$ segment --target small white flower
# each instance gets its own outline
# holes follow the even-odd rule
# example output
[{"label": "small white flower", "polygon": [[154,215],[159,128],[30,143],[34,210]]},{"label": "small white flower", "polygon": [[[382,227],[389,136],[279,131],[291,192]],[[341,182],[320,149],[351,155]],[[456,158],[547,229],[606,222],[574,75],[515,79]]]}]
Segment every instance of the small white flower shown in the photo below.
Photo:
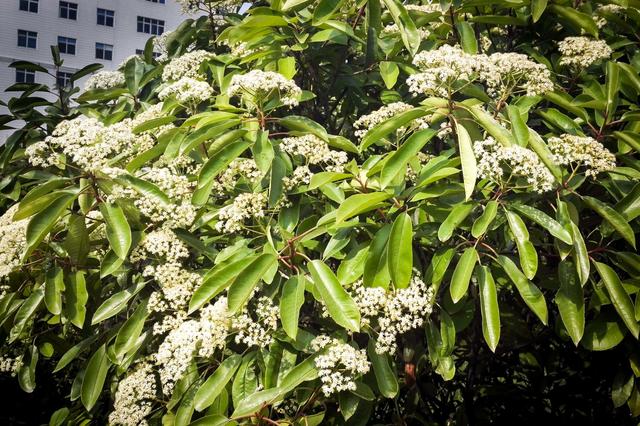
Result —
[{"label": "small white flower", "polygon": [[173,96],[179,103],[188,105],[193,104],[198,104],[207,100],[213,95],[213,88],[206,82],[188,77],[182,77],[182,78],[161,90],[158,96],[162,101]]},{"label": "small white flower", "polygon": [[559,137],[553,137],[548,140],[548,145],[553,155],[553,160],[560,165],[568,165],[572,163],[585,168],[585,175],[595,178],[597,174],[611,170],[616,167],[616,156],[604,147],[601,143],[590,137],[584,137],[567,134],[564,134]]},{"label": "small white flower", "polygon": [[253,70],[245,74],[237,74],[233,76],[229,87],[227,93],[231,97],[236,96],[240,96],[252,106],[255,106],[276,96],[285,106],[297,106],[302,93],[301,89],[291,80],[276,72],[256,70]]},{"label": "small white flower", "polygon": [[170,61],[164,68],[162,76],[163,81],[176,81],[186,77],[199,80],[204,77],[200,72],[200,68],[203,62],[214,57],[214,54],[203,50],[196,50],[175,58]]},{"label": "small white flower", "polygon": [[84,88],[85,90],[102,89],[104,90],[109,89],[116,87],[123,86],[125,83],[125,78],[124,74],[120,71],[100,71],[88,78],[85,84]]},{"label": "small white flower", "polygon": [[559,64],[580,69],[585,68],[601,60],[609,58],[613,52],[604,40],[594,40],[587,37],[579,37],[568,37],[558,43],[559,50],[562,54]]},{"label": "small white flower", "polygon": [[280,145],[282,150],[291,155],[304,157],[308,164],[317,165],[324,165],[328,171],[341,172],[348,159],[346,152],[331,150],[326,142],[314,135],[309,134],[303,136],[284,138]]},{"label": "small white flower", "polygon": [[326,397],[338,392],[348,390],[352,391],[356,389],[356,385],[355,380],[366,373],[370,370],[370,364],[364,349],[359,350],[350,345],[325,335],[318,335],[311,343],[311,349],[314,351],[323,351],[323,353],[317,356],[314,360],[322,385],[322,390]]}]

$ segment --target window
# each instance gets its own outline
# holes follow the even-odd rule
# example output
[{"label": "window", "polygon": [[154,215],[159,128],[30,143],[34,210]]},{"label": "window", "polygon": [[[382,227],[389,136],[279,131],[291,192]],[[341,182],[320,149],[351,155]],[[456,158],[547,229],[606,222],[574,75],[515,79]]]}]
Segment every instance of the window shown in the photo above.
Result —
[{"label": "window", "polygon": [[[136,49],[136,55],[144,55],[144,50],[142,49]],[[161,54],[158,52],[153,52],[152,55],[154,59],[158,58]]]},{"label": "window", "polygon": [[38,13],[38,0],[20,0],[19,3],[19,9],[23,11],[26,11],[34,13]]},{"label": "window", "polygon": [[153,3],[156,3],[165,4],[165,0],[146,0]]},{"label": "window", "polygon": [[66,37],[58,36],[58,46],[60,53],[63,53],[72,55],[76,55],[76,39]]},{"label": "window", "polygon": [[18,68],[16,68],[16,77],[15,79],[16,83],[35,83],[35,71]]},{"label": "window", "polygon": [[77,20],[77,16],[78,4],[65,1],[59,1],[59,17],[65,19]]},{"label": "window", "polygon": [[24,30],[18,30],[18,46],[23,47],[31,48],[35,49],[37,44],[37,32],[30,31]]},{"label": "window", "polygon": [[58,71],[56,75],[56,84],[58,88],[65,87],[69,87],[72,85],[71,82],[72,73],[66,72]]},{"label": "window", "polygon": [[137,31],[139,32],[151,34],[156,35],[161,35],[164,31],[165,21],[156,19],[138,16],[137,19]]},{"label": "window", "polygon": [[97,11],[97,24],[112,27],[114,26],[114,11],[105,9],[98,8]]},{"label": "window", "polygon": [[102,43],[96,43],[95,53],[95,57],[98,59],[108,60],[112,60],[113,52],[113,45],[106,44]]}]

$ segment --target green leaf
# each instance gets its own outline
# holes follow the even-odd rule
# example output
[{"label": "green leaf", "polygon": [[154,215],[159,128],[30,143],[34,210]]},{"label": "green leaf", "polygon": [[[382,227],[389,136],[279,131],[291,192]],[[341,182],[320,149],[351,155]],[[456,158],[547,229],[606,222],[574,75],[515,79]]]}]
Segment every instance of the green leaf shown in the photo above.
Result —
[{"label": "green leaf", "polygon": [[66,194],[56,199],[50,204],[32,218],[27,226],[26,237],[28,248],[26,252],[25,259],[40,243],[56,224],[61,216],[73,202],[77,196],[76,194]]},{"label": "green leaf", "polygon": [[102,203],[100,206],[100,210],[107,225],[107,238],[110,244],[111,248],[119,258],[124,259],[126,258],[132,241],[131,230],[123,211],[117,204]]},{"label": "green leaf", "polygon": [[635,233],[625,218],[611,207],[598,199],[592,197],[584,196],[582,199],[589,207],[610,223],[613,227],[632,247],[636,248],[635,237]]},{"label": "green leaf", "polygon": [[94,64],[90,64],[77,71],[71,75],[71,81],[77,81],[85,76],[95,72],[105,67],[101,64],[95,63]]},{"label": "green leaf", "polygon": [[365,287],[388,287],[390,280],[386,251],[388,241],[391,229],[391,225],[384,225],[375,235],[371,242],[369,252],[365,262],[363,276],[363,283]]},{"label": "green leaf", "polygon": [[607,117],[609,123],[614,117],[618,101],[618,94],[620,87],[619,68],[616,62],[612,61],[608,61],[606,64],[606,80],[605,87],[607,96],[605,114]]},{"label": "green leaf", "polygon": [[458,147],[460,154],[465,193],[465,199],[469,200],[474,190],[477,177],[477,165],[475,156],[473,152],[473,147],[471,139],[466,129],[456,121],[455,122],[456,131],[458,142]]},{"label": "green leaf", "polygon": [[508,206],[522,214],[529,219],[541,226],[548,231],[555,237],[567,244],[574,244],[570,233],[558,222],[543,212],[535,208],[522,204],[515,204]]},{"label": "green leaf", "polygon": [[127,62],[125,66],[124,72],[126,84],[128,89],[131,94],[136,95],[140,87],[140,83],[142,79],[144,72],[144,63],[137,56]]},{"label": "green leaf", "polygon": [[139,304],[134,312],[124,323],[116,335],[114,346],[114,352],[116,359],[120,361],[124,359],[126,354],[135,347],[137,340],[141,333],[148,314],[146,301]]},{"label": "green leaf", "polygon": [[569,335],[576,346],[578,345],[584,333],[585,323],[585,315],[584,296],[582,287],[578,280],[575,268],[573,264],[569,262],[561,262],[558,266],[558,271],[560,286],[555,298],[560,314],[561,319]]},{"label": "green leaf", "polygon": [[268,270],[272,268],[277,263],[277,259],[272,253],[264,253],[259,256],[239,274],[230,286],[228,290],[228,309],[230,313],[235,313],[240,311],[247,301],[259,281],[264,277]]},{"label": "green leaf", "polygon": [[339,9],[344,2],[344,0],[320,0],[317,6],[314,11],[312,21],[313,25],[316,26],[322,23],[331,18],[334,13]]},{"label": "green leaf", "polygon": [[536,250],[533,244],[529,240],[529,234],[525,224],[519,216],[511,211],[505,209],[505,212],[511,232],[514,236],[517,245],[521,265],[525,274],[528,279],[533,279],[536,274],[538,266],[538,258]]},{"label": "green leaf", "polygon": [[593,263],[602,279],[612,302],[616,310],[631,333],[637,339],[640,332],[640,327],[635,318],[634,306],[629,296],[625,290],[616,272],[609,266],[603,263],[593,261]]},{"label": "green leaf", "polygon": [[256,259],[256,256],[249,256],[230,263],[222,263],[216,266],[204,277],[201,285],[195,290],[190,302],[188,313],[190,314],[199,309],[230,285],[230,283]]},{"label": "green leaf", "polygon": [[45,73],[49,72],[46,68],[40,65],[27,61],[14,61],[8,65],[8,67],[17,69],[33,71]]},{"label": "green leaf", "polygon": [[556,182],[560,182],[562,179],[562,171],[558,165],[555,162],[549,149],[546,144],[537,132],[529,128],[529,147],[534,151],[556,179]]},{"label": "green leaf", "polygon": [[309,270],[316,288],[327,308],[329,314],[337,324],[349,330],[359,332],[360,328],[360,312],[355,302],[345,290],[329,267],[320,260],[314,260],[308,263]]},{"label": "green leaf", "polygon": [[413,250],[412,246],[413,240],[413,225],[410,216],[405,212],[398,215],[393,224],[389,238],[387,252],[388,266],[391,279],[396,288],[407,288],[411,280],[413,264]]},{"label": "green leaf", "polygon": [[591,16],[578,11],[574,8],[552,4],[547,7],[558,16],[574,26],[582,29],[592,36],[597,37],[598,35],[598,28]]},{"label": "green leaf", "polygon": [[548,321],[548,312],[546,302],[542,293],[532,282],[527,279],[525,275],[521,272],[513,261],[506,256],[500,255],[497,260],[516,287],[519,293],[529,308],[536,314],[543,324],[547,325]]},{"label": "green leaf", "polygon": [[380,65],[380,73],[383,80],[387,89],[392,89],[395,85],[397,81],[399,74],[399,69],[398,65],[394,62],[386,61],[381,61],[379,67]]},{"label": "green leaf", "polygon": [[145,282],[142,281],[122,291],[115,293],[107,299],[98,307],[93,315],[91,324],[94,325],[99,323],[120,313],[123,309],[127,307],[127,302],[145,287]]},{"label": "green leaf", "polygon": [[336,212],[336,223],[341,223],[348,219],[365,212],[378,208],[382,202],[392,197],[392,194],[384,192],[373,192],[369,193],[352,195],[343,202],[338,208]]},{"label": "green leaf", "polygon": [[162,207],[170,208],[171,203],[168,197],[159,187],[152,183],[134,176],[125,174],[117,177],[116,181],[121,184],[132,188],[143,196],[152,198],[158,201]]},{"label": "green leaf", "polygon": [[249,147],[250,143],[243,139],[230,143],[215,154],[203,165],[198,178],[198,187],[201,188],[213,179],[234,160]]},{"label": "green leaf", "polygon": [[252,150],[253,154],[253,158],[260,171],[264,174],[268,172],[274,159],[274,152],[272,144],[268,137],[268,131],[260,131],[257,136]]},{"label": "green leaf", "polygon": [[455,250],[452,246],[448,248],[441,248],[435,252],[431,260],[431,262],[427,271],[428,281],[437,288],[439,287],[455,254]]},{"label": "green leaf", "polygon": [[405,46],[412,56],[416,54],[420,46],[421,38],[419,33],[414,23],[409,14],[403,5],[399,0],[383,0],[383,1],[392,17],[394,22],[395,22],[400,30],[400,35]]},{"label": "green leaf", "polygon": [[32,321],[34,315],[38,309],[44,297],[44,291],[41,286],[32,292],[27,299],[23,301],[14,318],[14,324],[10,331],[9,340],[10,344],[20,337],[26,326],[26,325]]},{"label": "green leaf", "polygon": [[62,311],[62,292],[64,289],[64,276],[63,271],[60,267],[52,267],[47,270],[45,280],[45,290],[44,299],[47,309],[54,315],[59,315]]},{"label": "green leaf", "polygon": [[88,295],[86,287],[86,282],[84,277],[85,271],[80,270],[68,276],[69,281],[65,287],[66,307],[66,313],[68,318],[72,324],[81,329],[83,328],[86,314],[86,304],[88,300]]},{"label": "green leaf", "polygon": [[304,303],[305,281],[304,277],[299,274],[288,279],[283,286],[280,301],[280,314],[282,326],[287,335],[294,341],[297,337],[300,309]]},{"label": "green leaf", "polygon": [[90,246],[89,236],[87,231],[85,217],[81,215],[73,214],[69,218],[67,230],[67,235],[64,242],[64,247],[72,261],[78,265],[82,265],[84,264],[89,252]]},{"label": "green leaf", "polygon": [[[69,190],[51,191],[60,185],[67,183],[57,179],[41,185],[39,185],[27,194],[20,202],[17,212],[14,214],[13,219],[15,221],[27,218],[41,211],[55,200],[65,195],[69,195],[77,192],[77,189],[73,190]],[[55,185],[50,185],[52,181]]]},{"label": "green leaf", "polygon": [[455,268],[451,279],[450,290],[451,297],[454,303],[457,303],[467,292],[469,284],[473,271],[478,260],[478,253],[474,247],[468,247],[461,256]]},{"label": "green leaf", "polygon": [[367,351],[379,390],[382,395],[387,398],[395,398],[399,391],[399,386],[396,375],[392,367],[388,354],[378,354],[375,349],[375,343],[372,337],[370,338],[368,344]]},{"label": "green leaf", "polygon": [[531,4],[532,16],[533,22],[537,22],[540,18],[544,12],[547,6],[548,0],[531,0]]},{"label": "green leaf", "polygon": [[230,380],[231,380],[242,361],[242,355],[234,354],[223,361],[214,372],[200,387],[196,393],[194,399],[194,406],[196,410],[200,412],[212,405],[215,400]]},{"label": "green leaf", "polygon": [[507,105],[507,110],[510,122],[511,122],[511,130],[515,140],[518,145],[525,147],[528,145],[529,135],[529,130],[526,124],[525,120],[521,111],[517,106],[513,105]]},{"label": "green leaf", "polygon": [[457,21],[456,26],[457,30],[460,36],[461,41],[461,45],[464,52],[470,54],[478,54],[478,45],[474,30],[470,23],[466,21]]},{"label": "green leaf", "polygon": [[378,142],[391,133],[410,122],[416,119],[424,116],[430,113],[431,110],[426,108],[416,108],[403,112],[380,123],[367,132],[361,142],[360,150],[363,151],[373,144]]},{"label": "green leaf", "polygon": [[322,125],[306,117],[291,115],[293,116],[288,116],[279,120],[279,124],[290,130],[312,134],[327,142],[329,141],[329,135]]},{"label": "green leaf", "polygon": [[102,345],[92,356],[89,360],[82,382],[81,393],[81,401],[85,408],[89,411],[92,409],[99,398],[102,391],[110,363],[106,354],[106,350],[105,345]]},{"label": "green leaf", "polygon": [[442,242],[449,240],[453,235],[454,230],[463,222],[473,209],[474,205],[471,203],[460,203],[453,208],[445,220],[440,226],[438,230],[438,239]]},{"label": "green leaf", "polygon": [[612,400],[614,407],[618,408],[625,404],[629,399],[631,395],[634,388],[635,378],[632,373],[625,374],[621,369],[616,375],[613,382],[611,394]]},{"label": "green leaf", "polygon": [[472,236],[477,239],[482,235],[486,233],[488,228],[496,217],[498,205],[497,201],[492,200],[487,203],[483,212],[481,216],[476,219],[473,224],[471,232]]},{"label": "green leaf", "polygon": [[396,152],[392,153],[385,163],[380,175],[380,182],[381,188],[387,187],[400,172],[404,172],[410,160],[416,156],[424,146],[437,132],[432,129],[424,129],[413,134],[404,142]]},{"label": "green leaf", "polygon": [[477,277],[478,277],[480,302],[482,321],[482,329],[484,338],[491,351],[494,353],[500,338],[500,317],[499,308],[495,283],[489,267],[485,266],[479,266]]},{"label": "green leaf", "polygon": [[135,135],[141,133],[166,125],[171,124],[176,120],[176,116],[167,116],[161,117],[151,119],[144,122],[134,127],[132,131]]},{"label": "green leaf", "polygon": [[591,321],[586,325],[584,335],[581,343],[586,349],[594,351],[601,351],[608,350],[618,345],[623,340],[627,330],[621,326],[616,320],[607,318],[605,320],[601,315],[594,320]]}]

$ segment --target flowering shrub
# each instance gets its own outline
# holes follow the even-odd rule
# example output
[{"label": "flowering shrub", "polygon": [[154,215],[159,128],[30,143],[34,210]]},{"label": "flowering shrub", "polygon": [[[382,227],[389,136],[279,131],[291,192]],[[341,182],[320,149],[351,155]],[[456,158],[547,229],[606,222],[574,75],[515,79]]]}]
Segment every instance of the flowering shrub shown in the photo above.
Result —
[{"label": "flowering shrub", "polygon": [[[640,3],[583,1],[573,8],[563,1],[401,3],[397,0],[339,1],[270,1],[253,5],[244,15],[235,14],[240,2],[182,1],[185,11],[201,10],[208,14],[148,43],[144,55],[129,58],[115,71],[93,74],[81,95],[72,87],[58,89],[56,102],[48,102],[35,94],[52,90],[42,85],[19,85],[0,123],[24,122],[0,149],[1,184],[0,251],[1,370],[16,377],[26,393],[51,380],[69,400],[51,415],[51,424],[177,425],[260,424],[415,424],[474,417],[485,408],[470,408],[481,362],[515,353],[532,365],[544,362],[532,354],[541,344],[558,354],[612,350],[615,355],[612,402],[640,415],[638,352],[640,256],[636,253],[640,192],[640,108],[640,57],[637,50]],[[72,82],[99,69],[92,65],[73,75]],[[15,63],[19,66],[43,72],[36,64]],[[512,383],[504,368],[499,383]],[[56,67],[63,65],[54,48]],[[447,382],[459,387],[446,393]]]}]

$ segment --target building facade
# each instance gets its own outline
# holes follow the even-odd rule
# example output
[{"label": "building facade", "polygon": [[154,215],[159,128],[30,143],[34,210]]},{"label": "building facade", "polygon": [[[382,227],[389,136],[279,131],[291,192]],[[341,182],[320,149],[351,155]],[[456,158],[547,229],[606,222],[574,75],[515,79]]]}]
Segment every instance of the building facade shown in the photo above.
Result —
[{"label": "building facade", "polygon": [[[141,52],[150,37],[175,29],[185,18],[178,3],[173,0],[0,0],[0,96],[5,101],[13,95],[3,91],[16,82],[36,82],[52,85],[65,83],[70,74],[91,63],[102,63],[107,70],[116,69],[125,58]],[[10,63],[21,60],[33,62],[53,71],[50,46],[58,44],[64,64],[56,82],[54,78],[40,73],[35,74],[25,70],[9,68]]]}]

